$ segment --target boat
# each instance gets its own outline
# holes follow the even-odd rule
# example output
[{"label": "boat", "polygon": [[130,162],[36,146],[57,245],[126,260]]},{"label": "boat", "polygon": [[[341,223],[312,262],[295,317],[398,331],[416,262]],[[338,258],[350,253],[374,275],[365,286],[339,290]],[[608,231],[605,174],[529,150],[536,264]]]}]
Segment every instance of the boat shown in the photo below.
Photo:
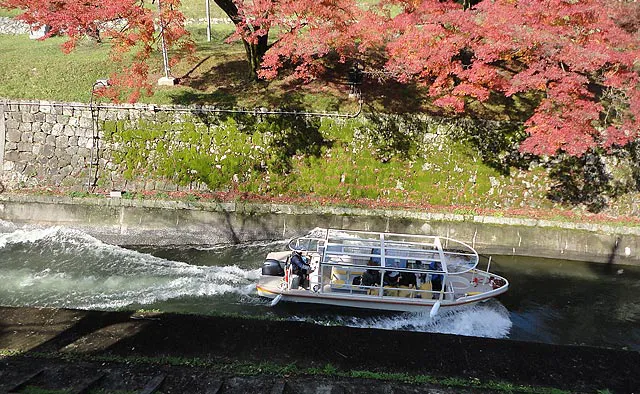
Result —
[{"label": "boat", "polygon": [[489,272],[491,261],[489,257],[486,270],[478,269],[480,257],[474,248],[463,242],[451,238],[435,236],[335,229],[315,229],[306,235],[294,238],[288,243],[288,250],[268,253],[262,267],[262,272],[256,287],[259,295],[272,300],[271,305],[284,301],[330,305],[378,310],[410,312],[429,312],[432,317],[442,308],[449,308],[484,301],[508,291],[508,279]]}]

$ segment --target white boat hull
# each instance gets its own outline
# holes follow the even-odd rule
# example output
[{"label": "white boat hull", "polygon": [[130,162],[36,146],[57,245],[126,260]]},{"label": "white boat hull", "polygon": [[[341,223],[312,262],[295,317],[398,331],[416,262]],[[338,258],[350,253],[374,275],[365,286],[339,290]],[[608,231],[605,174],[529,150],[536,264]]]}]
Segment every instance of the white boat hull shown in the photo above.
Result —
[{"label": "white boat hull", "polygon": [[[345,293],[314,292],[306,289],[283,290],[279,283],[283,281],[280,277],[270,280],[263,280],[257,286],[257,291],[260,296],[271,299],[281,296],[279,301],[317,304],[375,310],[406,312],[430,312],[439,299],[412,298]],[[453,300],[442,300],[439,308],[442,309],[480,302],[496,296],[507,291],[507,285],[498,289],[480,294],[463,297]]]}]

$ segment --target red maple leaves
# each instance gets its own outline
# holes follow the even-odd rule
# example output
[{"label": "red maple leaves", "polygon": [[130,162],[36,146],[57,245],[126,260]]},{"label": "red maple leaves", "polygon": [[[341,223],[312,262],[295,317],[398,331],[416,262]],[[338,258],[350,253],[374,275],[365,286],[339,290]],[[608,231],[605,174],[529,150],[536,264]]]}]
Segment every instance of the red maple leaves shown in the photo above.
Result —
[{"label": "red maple leaves", "polygon": [[[532,116],[525,123],[529,136],[521,145],[521,150],[541,155],[569,154],[579,156],[592,149],[608,149],[637,139],[640,126],[639,48],[640,5],[607,0],[483,0],[467,10],[459,2],[450,0],[382,0],[370,6],[353,0],[236,0],[232,2],[216,0],[230,15],[237,28],[236,35],[245,41],[249,60],[262,78],[275,78],[284,67],[292,69],[291,77],[310,80],[325,70],[330,55],[339,62],[365,61],[368,70],[380,70],[402,82],[416,82],[427,87],[434,103],[455,112],[463,112],[469,101],[486,102],[493,94],[518,95],[538,101]],[[86,34],[99,38],[103,35],[112,38],[115,57],[133,48],[137,51],[130,66],[113,79],[135,91],[128,99],[136,100],[136,87],[148,87],[146,62],[157,43],[158,19],[143,3],[130,0],[0,0],[4,7],[26,9],[22,18],[31,23],[45,23],[53,27],[50,34],[63,33],[71,38],[67,47],[71,48],[79,37]],[[189,49],[178,0],[163,0],[160,14],[167,44]],[[124,27],[112,28],[104,23],[111,21],[125,21]],[[266,45],[270,33],[274,39]]]},{"label": "red maple leaves", "polygon": [[[303,33],[283,31],[281,38],[265,56],[262,77],[274,77],[287,60],[297,64],[296,71],[307,79],[322,70],[322,57],[333,49],[345,58],[352,57],[367,61],[368,68],[383,69],[401,82],[413,81],[425,85],[435,104],[462,113],[468,100],[487,101],[492,91],[506,95],[543,95],[526,125],[529,136],[521,146],[521,150],[541,155],[554,155],[561,152],[579,156],[591,149],[625,144],[637,138],[640,122],[637,60],[640,56],[638,35],[623,29],[616,20],[624,19],[625,26],[633,26],[631,15],[640,16],[637,5],[629,3],[625,9],[620,3],[601,0],[484,0],[466,11],[458,2],[433,0],[416,1],[402,0],[385,0],[366,11],[352,12],[358,18],[347,23],[337,21],[338,14],[321,14],[322,23],[310,24]],[[302,0],[297,6],[318,13]],[[343,0],[342,10],[350,5]],[[603,92],[616,99],[608,99]]]}]

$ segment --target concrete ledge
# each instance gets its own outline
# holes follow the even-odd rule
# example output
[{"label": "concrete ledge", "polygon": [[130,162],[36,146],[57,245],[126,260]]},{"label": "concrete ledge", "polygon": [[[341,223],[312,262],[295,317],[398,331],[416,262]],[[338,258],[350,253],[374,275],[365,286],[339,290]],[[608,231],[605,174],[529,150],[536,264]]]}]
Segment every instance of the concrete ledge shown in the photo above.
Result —
[{"label": "concrete ledge", "polygon": [[0,220],[11,222],[18,226],[63,226],[80,230],[108,243],[161,245],[234,243],[287,238],[303,234],[316,227],[324,227],[437,235],[459,239],[473,245],[480,253],[495,254],[507,254],[640,265],[640,227],[631,227],[543,220],[435,213],[427,212],[330,207],[299,206],[283,204],[259,204],[243,202],[216,203],[155,200],[137,200],[118,198],[78,198],[8,194],[0,194]]}]

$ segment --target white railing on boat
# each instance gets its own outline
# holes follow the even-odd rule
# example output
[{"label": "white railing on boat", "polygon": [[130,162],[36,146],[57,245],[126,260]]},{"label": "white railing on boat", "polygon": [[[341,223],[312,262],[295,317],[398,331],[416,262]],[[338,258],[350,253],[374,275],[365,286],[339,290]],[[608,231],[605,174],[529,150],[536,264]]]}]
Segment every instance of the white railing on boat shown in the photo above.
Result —
[{"label": "white railing on boat", "polygon": [[[381,267],[362,265],[327,263],[320,266],[320,271],[317,275],[318,284],[312,281],[310,287],[317,292],[345,293],[379,297],[422,298],[433,299],[453,298],[453,289],[447,289],[446,273],[441,270],[420,269],[389,267]],[[395,272],[399,275],[424,275],[420,284],[416,283],[416,287],[385,285],[385,275],[389,272]],[[354,284],[354,279],[360,277],[360,281],[367,270],[377,272],[379,279],[374,285]],[[438,291],[433,290],[431,286],[430,275],[442,275],[442,289]],[[419,284],[427,286],[421,288]]]},{"label": "white railing on boat", "polygon": [[[473,300],[505,291],[486,285],[490,279],[489,266],[485,272],[476,268],[479,262],[479,255],[472,247],[460,241],[444,237],[328,229],[315,234],[293,239],[289,244],[289,249],[300,251],[310,259],[307,263],[311,265],[312,271],[308,277],[309,283],[304,287],[316,293],[350,294],[358,297],[395,298],[415,298],[411,302],[419,302],[418,300],[448,301]],[[400,286],[398,281],[387,281],[385,276],[391,273],[409,278],[409,285]],[[287,265],[286,281],[282,283],[287,290],[296,289],[298,285],[293,285],[291,266]],[[374,274],[375,282],[366,284],[362,282],[367,271]],[[432,287],[433,279],[436,275],[440,276],[442,284],[440,290]],[[505,278],[498,277],[507,285]],[[353,280],[360,276],[359,282]]]}]

